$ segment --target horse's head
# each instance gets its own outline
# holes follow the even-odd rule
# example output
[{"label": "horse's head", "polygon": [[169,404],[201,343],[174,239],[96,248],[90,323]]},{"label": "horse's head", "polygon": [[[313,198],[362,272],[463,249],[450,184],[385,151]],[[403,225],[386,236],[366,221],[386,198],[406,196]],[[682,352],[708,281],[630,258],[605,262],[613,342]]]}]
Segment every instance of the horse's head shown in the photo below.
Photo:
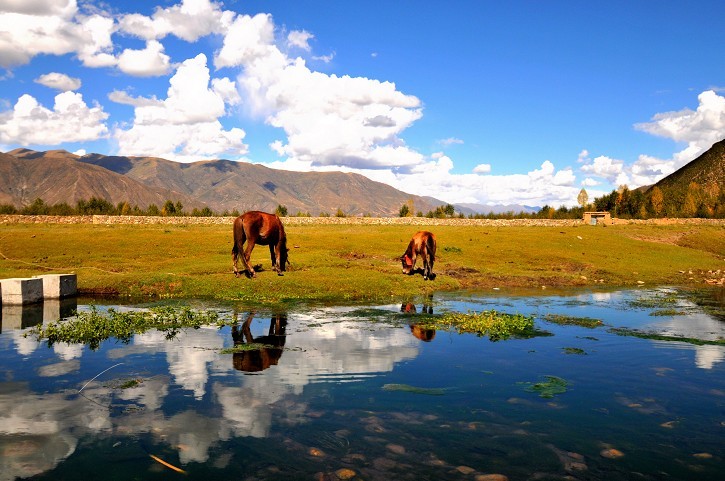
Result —
[{"label": "horse's head", "polygon": [[400,259],[402,263],[402,269],[404,274],[410,274],[413,267],[413,262],[411,258],[406,254],[404,254]]}]

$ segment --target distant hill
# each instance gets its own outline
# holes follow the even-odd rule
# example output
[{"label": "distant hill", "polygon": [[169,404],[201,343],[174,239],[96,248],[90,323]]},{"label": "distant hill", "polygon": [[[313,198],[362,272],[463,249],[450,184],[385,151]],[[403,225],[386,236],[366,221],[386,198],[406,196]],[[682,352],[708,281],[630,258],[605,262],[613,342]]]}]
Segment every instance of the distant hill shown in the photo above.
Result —
[{"label": "distant hill", "polygon": [[540,211],[540,207],[516,204],[496,205],[490,205],[470,203],[463,203],[455,205],[458,209],[465,214],[471,213],[474,214],[483,214],[485,215],[491,213],[496,214],[500,214],[512,212],[516,214],[523,212],[524,213],[536,213]]},{"label": "distant hill", "polygon": [[334,215],[339,208],[347,215],[397,216],[402,204],[412,201],[416,211],[428,212],[446,203],[437,199],[412,195],[358,174],[335,172],[299,172],[271,169],[260,165],[224,160],[212,160],[189,163],[180,163],[154,157],[129,157],[89,154],[81,157],[62,150],[41,152],[25,149],[17,149],[0,156],[0,203],[10,203],[20,207],[28,204],[38,197],[50,204],[67,202],[73,206],[78,199],[102,198],[114,204],[125,201],[145,209],[151,203],[161,207],[166,200],[181,201],[186,210],[207,206],[215,212],[253,210],[274,211],[278,205],[286,206],[290,215],[300,212],[318,216],[322,211]]},{"label": "distant hill", "polygon": [[20,207],[30,204],[37,198],[41,198],[48,204],[56,204],[64,202],[74,206],[78,200],[87,200],[94,197],[107,200],[115,204],[126,201],[132,205],[147,206],[154,203],[160,208],[167,199],[180,200],[187,208],[203,207],[202,203],[189,196],[160,187],[153,188],[126,176],[118,174],[101,167],[78,161],[78,157],[65,151],[51,151],[39,153],[25,149],[18,149],[5,154],[0,153],[0,203],[13,205]]}]

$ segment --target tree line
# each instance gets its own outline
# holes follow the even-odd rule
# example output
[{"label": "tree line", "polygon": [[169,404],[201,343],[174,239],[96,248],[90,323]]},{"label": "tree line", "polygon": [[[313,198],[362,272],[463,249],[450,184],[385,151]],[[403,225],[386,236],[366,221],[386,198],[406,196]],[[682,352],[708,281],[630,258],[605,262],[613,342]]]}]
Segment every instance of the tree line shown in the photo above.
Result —
[{"label": "tree line", "polygon": [[[585,211],[607,211],[614,217],[626,219],[644,219],[669,217],[678,218],[725,218],[725,189],[714,182],[702,186],[692,181],[685,189],[668,189],[666,193],[656,185],[647,190],[637,189],[631,190],[625,185],[590,202],[586,190],[582,188],[577,198],[579,205],[575,207],[561,206],[557,208],[546,205],[536,212],[505,212],[481,214],[469,214],[467,218],[482,219],[581,219]],[[144,208],[124,202],[114,204],[104,199],[93,197],[88,200],[78,200],[74,206],[64,202],[50,205],[39,197],[26,206],[18,208],[11,204],[0,204],[0,214],[29,215],[54,215],[59,216],[84,215],[186,216],[210,217],[215,216],[240,216],[239,210],[216,212],[208,207],[187,211],[181,202],[168,200],[161,206],[152,204]],[[404,203],[399,210],[399,217],[466,218],[464,214],[456,211],[452,204],[441,205],[425,213],[416,210],[412,199]],[[339,207],[335,213],[320,212],[319,217],[348,217]],[[287,207],[279,204],[274,212],[281,217],[289,216]],[[295,217],[311,217],[310,212],[296,212]]]},{"label": "tree line", "polygon": [[[525,219],[575,219],[582,218],[585,211],[607,211],[614,217],[625,219],[674,218],[725,218],[725,189],[714,182],[701,185],[693,181],[684,189],[669,188],[666,193],[655,185],[647,190],[639,189],[630,190],[625,184],[607,194],[590,201],[586,189],[581,189],[577,199],[579,205],[574,207],[561,206],[557,208],[545,204],[537,213],[508,211],[501,213],[469,214],[467,218],[506,219],[520,218]],[[411,216],[437,218],[464,217],[463,213],[456,213],[453,205],[447,204],[425,214],[419,211],[414,214],[413,201],[410,200],[400,208],[399,215],[403,217]]]},{"label": "tree line", "polygon": [[[74,206],[64,202],[53,204],[48,204],[42,198],[37,198],[30,204],[21,208],[17,208],[11,204],[0,204],[0,214],[21,215],[48,215],[61,216],[84,215],[124,215],[147,216],[193,216],[208,217],[218,215],[207,207],[201,209],[195,208],[190,212],[185,210],[183,204],[179,201],[168,200],[160,207],[155,204],[151,204],[144,209],[136,205],[131,205],[127,202],[122,202],[115,204],[101,198],[92,197],[88,200],[82,199],[77,201]],[[220,215],[239,215],[238,211],[226,212]]]}]

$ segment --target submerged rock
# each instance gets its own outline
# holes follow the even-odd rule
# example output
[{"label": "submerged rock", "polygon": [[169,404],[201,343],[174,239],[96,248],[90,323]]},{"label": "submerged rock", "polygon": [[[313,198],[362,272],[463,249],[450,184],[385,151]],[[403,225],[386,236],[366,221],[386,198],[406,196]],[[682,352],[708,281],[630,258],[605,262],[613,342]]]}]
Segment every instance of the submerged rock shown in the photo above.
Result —
[{"label": "submerged rock", "polygon": [[466,475],[469,474],[470,474],[476,471],[475,469],[468,466],[459,466],[455,469],[459,472]]},{"label": "submerged rock", "polygon": [[624,456],[624,453],[614,448],[609,448],[602,450],[600,453],[601,456],[610,459],[614,459],[619,458]]},{"label": "submerged rock", "polygon": [[502,474],[482,474],[480,475],[476,475],[474,479],[476,481],[508,481],[508,477]]},{"label": "submerged rock", "polygon": [[356,472],[354,470],[346,468],[342,468],[337,470],[336,470],[334,474],[338,479],[343,480],[347,480],[352,478],[356,476]]}]

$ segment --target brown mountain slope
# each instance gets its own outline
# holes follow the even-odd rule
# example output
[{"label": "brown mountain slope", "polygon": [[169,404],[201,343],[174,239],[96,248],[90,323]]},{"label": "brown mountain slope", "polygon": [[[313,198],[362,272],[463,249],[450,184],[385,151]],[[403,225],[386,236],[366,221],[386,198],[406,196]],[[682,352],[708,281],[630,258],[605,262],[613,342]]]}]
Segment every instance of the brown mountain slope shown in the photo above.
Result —
[{"label": "brown mountain slope", "polygon": [[125,175],[150,186],[167,188],[190,195],[217,212],[230,211],[236,209],[240,212],[253,209],[273,211],[280,205],[285,205],[291,215],[301,212],[317,215],[321,212],[333,214],[339,209],[348,215],[396,216],[402,205],[412,199],[416,210],[426,212],[444,203],[433,199],[416,196],[402,192],[386,184],[373,181],[359,174],[335,172],[296,172],[273,169],[260,165],[226,160],[210,160],[184,164],[157,158],[125,157],[114,157],[91,154],[80,158],[80,161],[95,164]]},{"label": "brown mountain slope", "polygon": [[204,207],[201,203],[189,196],[166,189],[151,188],[133,179],[101,167],[77,161],[79,157],[66,151],[37,152],[24,149],[17,149],[6,154],[0,154],[0,203],[8,203],[20,207],[30,204],[37,198],[41,198],[48,204],[55,204],[63,202],[73,205],[79,200],[87,200],[93,197],[104,199],[114,204],[126,201],[130,204],[144,208],[153,203],[161,208],[166,200],[181,201],[187,208]]},{"label": "brown mountain slope", "polygon": [[[402,192],[386,184],[373,181],[359,174],[335,172],[296,172],[272,169],[261,165],[223,160],[212,160],[189,163],[179,163],[159,158],[110,156],[91,154],[80,157],[65,151],[38,152],[26,149],[17,149],[8,153],[20,163],[7,163],[8,174],[2,177],[15,179],[7,186],[0,184],[0,202],[24,206],[39,196],[48,203],[67,202],[72,204],[80,198],[101,197],[115,204],[126,200],[143,208],[152,203],[161,206],[166,199],[180,200],[186,208],[206,206],[217,212],[237,210],[241,212],[254,209],[274,212],[278,205],[286,206],[290,215],[300,212],[315,215],[325,212],[334,215],[339,208],[347,215],[396,216],[402,205],[412,200],[415,211],[426,212],[445,203],[432,198],[416,196]],[[156,196],[152,199],[141,196],[130,186],[143,186]],[[27,185],[28,192],[18,192],[17,184]],[[13,201],[3,200],[8,194]]]},{"label": "brown mountain slope", "polygon": [[715,144],[709,149],[698,157],[671,174],[659,181],[654,185],[665,191],[686,191],[690,183],[694,182],[702,186],[713,184],[721,186],[725,186],[725,140],[721,140]]}]

